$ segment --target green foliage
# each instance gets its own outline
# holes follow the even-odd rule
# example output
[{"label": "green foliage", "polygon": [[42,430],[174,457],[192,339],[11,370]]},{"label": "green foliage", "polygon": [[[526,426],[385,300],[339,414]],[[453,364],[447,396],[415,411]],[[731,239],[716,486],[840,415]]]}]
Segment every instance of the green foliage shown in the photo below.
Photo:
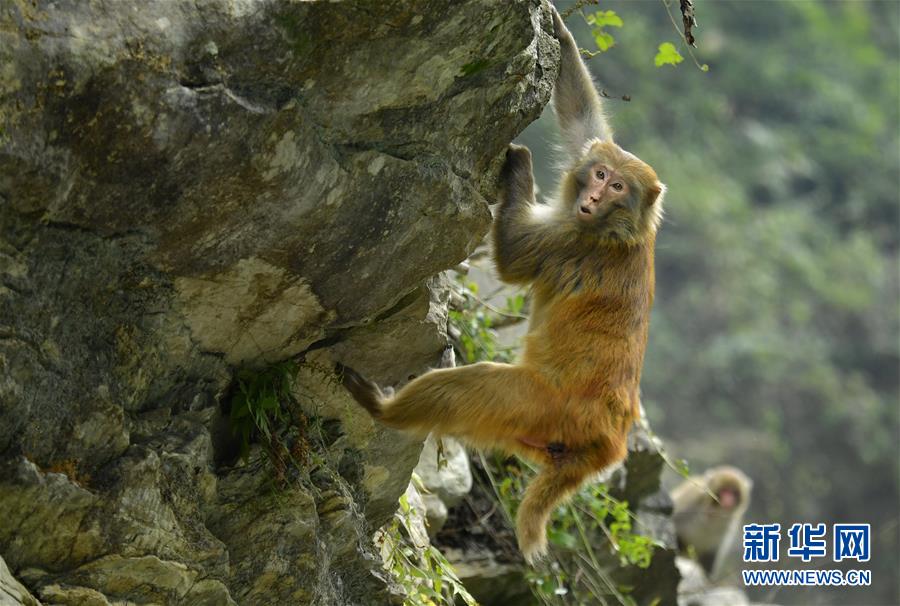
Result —
[{"label": "green foliage", "polygon": [[403,606],[436,606],[440,605],[453,606],[461,602],[467,606],[477,606],[476,602],[462,584],[451,565],[442,554],[427,541],[427,537],[423,537],[419,545],[413,537],[416,537],[414,514],[405,492],[399,499],[399,507],[391,521],[376,534],[376,544],[380,546],[384,567],[403,588],[406,594]]},{"label": "green foliage", "polygon": [[518,294],[513,297],[507,297],[507,307],[510,313],[515,314],[521,314],[523,311],[525,302],[525,298],[523,294]]},{"label": "green foliage", "polygon": [[680,63],[684,60],[681,54],[680,54],[673,43],[665,42],[659,45],[657,54],[654,59],[655,66],[660,67],[664,65],[669,65],[674,66]]},{"label": "green foliage", "polygon": [[[606,501],[591,506],[595,520],[602,520],[607,514],[612,519],[608,527],[610,541],[619,555],[621,564],[625,565],[632,564],[642,568],[647,568],[650,564],[654,547],[658,545],[648,537],[632,532],[632,514],[628,507],[627,501],[616,501],[604,494]],[[609,503],[613,505],[610,509]]]},{"label": "green foliage", "polygon": [[490,328],[492,319],[484,313],[467,314],[452,309],[449,313],[449,321],[460,330],[460,340],[464,360],[469,363],[478,360],[493,360],[496,355],[496,336]]},{"label": "green foliage", "polygon": [[585,17],[587,24],[591,26],[591,32],[596,45],[601,52],[605,52],[616,43],[612,35],[603,28],[608,27],[623,27],[623,20],[612,10],[601,11],[590,14]]},{"label": "green foliage", "polygon": [[[621,28],[624,24],[623,20],[615,10],[599,10],[586,15],[582,10],[585,4],[599,4],[598,0],[578,0],[573,7],[563,11],[564,18],[573,12],[579,12],[588,26],[595,45],[598,50],[592,51],[582,48],[581,53],[588,58],[592,58],[598,54],[606,52],[616,45],[616,40],[606,28],[611,27]],[[683,61],[683,57],[672,43],[666,42],[660,44],[654,60],[657,67],[664,65],[675,66]],[[673,14],[669,0],[662,0],[663,6],[675,30],[680,36],[690,57],[701,71],[709,71],[708,64],[699,64],[690,45],[686,42],[682,31],[679,27]]]},{"label": "green foliage", "polygon": [[292,398],[291,392],[293,379],[298,369],[293,362],[287,361],[275,365],[261,371],[243,370],[237,373],[238,388],[231,401],[230,421],[233,433],[240,439],[240,455],[245,461],[248,457],[251,438],[255,435],[260,435],[266,444],[271,444],[273,437],[273,427],[286,421],[287,417],[287,407]]},{"label": "green foliage", "polygon": [[515,320],[524,320],[522,313],[526,300],[522,294],[507,298],[507,308],[503,310],[494,309],[479,298],[477,284],[466,280],[461,275],[454,286],[455,291],[463,303],[455,309],[449,311],[449,321],[451,326],[459,336],[457,345],[464,363],[471,363],[479,361],[511,362],[512,356],[511,349],[499,347],[493,327],[498,318],[511,318]]},{"label": "green foliage", "polygon": [[610,10],[598,11],[586,17],[587,23],[597,28],[601,28],[607,26],[619,27],[623,26],[623,21],[614,11]]}]

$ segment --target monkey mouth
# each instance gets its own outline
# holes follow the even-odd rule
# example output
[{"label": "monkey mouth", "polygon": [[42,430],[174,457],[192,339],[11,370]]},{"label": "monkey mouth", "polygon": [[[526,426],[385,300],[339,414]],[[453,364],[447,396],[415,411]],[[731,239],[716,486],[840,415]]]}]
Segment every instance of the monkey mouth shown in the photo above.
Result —
[{"label": "monkey mouth", "polygon": [[588,219],[592,217],[592,213],[589,207],[583,205],[579,205],[578,215],[580,219],[584,220]]}]

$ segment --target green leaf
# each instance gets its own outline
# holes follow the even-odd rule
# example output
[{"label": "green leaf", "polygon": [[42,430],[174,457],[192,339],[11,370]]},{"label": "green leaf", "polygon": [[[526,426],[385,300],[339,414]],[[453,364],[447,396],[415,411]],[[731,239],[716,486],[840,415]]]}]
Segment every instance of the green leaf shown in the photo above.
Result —
[{"label": "green leaf", "polygon": [[598,11],[587,17],[587,22],[590,24],[600,28],[607,26],[619,27],[623,27],[623,20],[612,10],[607,10],[605,11]]},{"label": "green leaf", "polygon": [[599,50],[604,52],[616,44],[613,36],[602,30],[596,29],[592,31],[595,42]]},{"label": "green leaf", "polygon": [[507,308],[509,312],[515,314],[519,314],[522,310],[524,306],[524,297],[521,293],[512,298],[507,297]]},{"label": "green leaf", "polygon": [[659,45],[658,52],[653,60],[657,68],[665,65],[670,65],[674,66],[680,63],[684,60],[682,56],[671,42],[664,42]]},{"label": "green leaf", "polygon": [[278,406],[278,401],[274,394],[266,394],[260,399],[259,406],[260,410],[265,412],[275,410]]}]

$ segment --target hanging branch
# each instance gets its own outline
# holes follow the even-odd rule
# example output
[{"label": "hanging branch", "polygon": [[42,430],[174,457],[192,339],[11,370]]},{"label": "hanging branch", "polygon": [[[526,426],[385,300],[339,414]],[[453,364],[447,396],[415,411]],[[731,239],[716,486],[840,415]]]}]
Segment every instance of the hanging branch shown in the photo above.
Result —
[{"label": "hanging branch", "polygon": [[[682,38],[685,43],[685,48],[698,69],[705,72],[709,70],[708,64],[700,64],[693,51],[692,47],[696,47],[691,29],[697,25],[695,17],[694,19],[692,0],[681,0],[681,7],[683,16],[683,20],[685,29]],[[669,5],[672,0],[661,0],[672,23],[674,28],[681,34],[674,16]],[[688,23],[688,18],[690,21],[690,26]]]},{"label": "hanging branch", "polygon": [[680,6],[684,28],[684,38],[687,44],[693,47],[696,47],[695,40],[692,31],[698,24],[695,18],[694,11],[693,0],[680,0]]},{"label": "hanging branch", "polygon": [[575,4],[571,7],[561,12],[561,16],[563,20],[567,19],[570,15],[577,11],[580,11],[584,6],[589,5],[594,5],[599,4],[599,0],[577,0]]}]

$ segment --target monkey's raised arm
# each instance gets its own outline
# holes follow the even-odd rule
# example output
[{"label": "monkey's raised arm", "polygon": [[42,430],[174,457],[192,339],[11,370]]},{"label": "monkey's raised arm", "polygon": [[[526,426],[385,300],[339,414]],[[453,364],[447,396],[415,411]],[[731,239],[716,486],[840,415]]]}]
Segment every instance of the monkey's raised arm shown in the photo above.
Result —
[{"label": "monkey's raised arm", "polygon": [[553,95],[554,106],[562,133],[562,137],[567,150],[572,158],[580,157],[586,142],[595,138],[612,141],[612,131],[604,116],[601,101],[587,68],[582,59],[576,42],[564,23],[557,10],[552,8],[556,36],[560,44],[560,67]]},{"label": "monkey's raised arm", "polygon": [[536,216],[536,205],[530,151],[525,147],[511,144],[508,149],[506,160],[500,176],[501,198],[498,213],[493,225],[493,251],[496,268],[501,279],[509,283],[528,283],[536,277],[546,256],[547,246],[541,245],[547,228]]}]

